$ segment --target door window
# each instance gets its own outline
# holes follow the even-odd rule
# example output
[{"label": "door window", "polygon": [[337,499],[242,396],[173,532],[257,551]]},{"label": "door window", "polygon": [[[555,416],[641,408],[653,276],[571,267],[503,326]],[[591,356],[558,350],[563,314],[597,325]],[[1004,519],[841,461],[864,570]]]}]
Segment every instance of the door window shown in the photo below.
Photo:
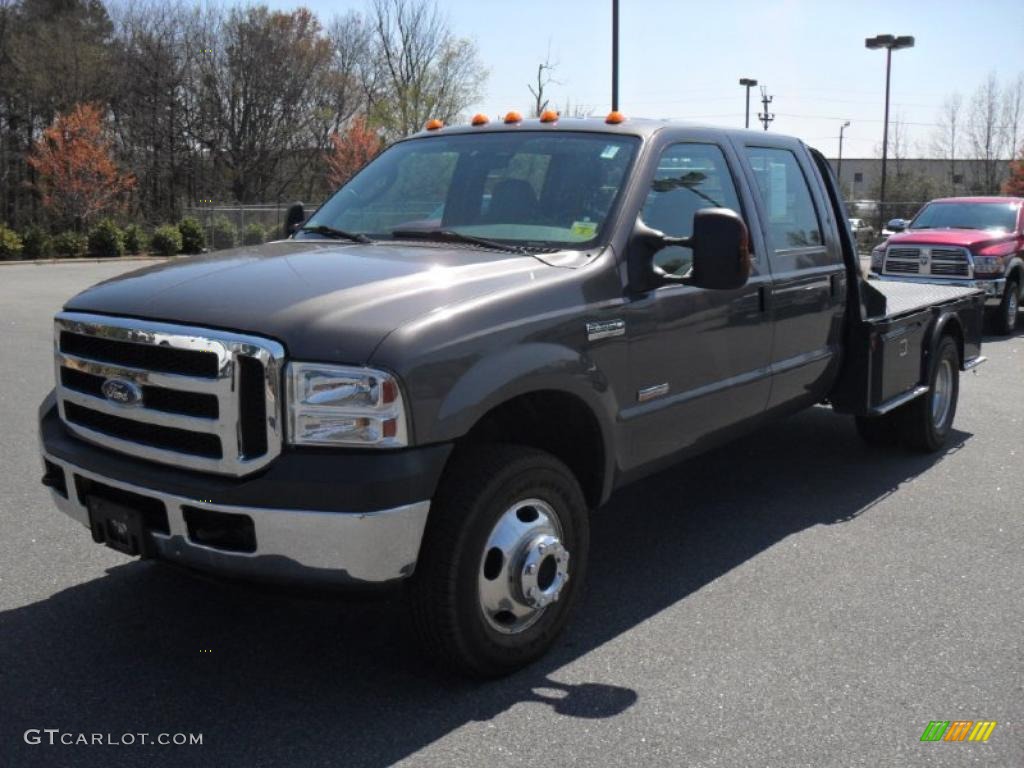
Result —
[{"label": "door window", "polygon": [[747,152],[764,206],[768,228],[769,244],[776,254],[783,254],[794,249],[809,248],[821,248],[823,244],[822,232],[807,181],[795,155],[790,150],[761,147],[746,147]]},{"label": "door window", "polygon": [[[714,145],[695,143],[682,143],[668,146],[660,157],[651,188],[642,210],[642,218],[646,224],[671,236],[688,237],[692,234],[694,214],[701,209],[717,207],[727,208],[741,213],[738,197],[726,160],[720,148]],[[685,275],[692,266],[692,249],[679,246],[671,246],[658,252],[654,263],[667,273]]]}]

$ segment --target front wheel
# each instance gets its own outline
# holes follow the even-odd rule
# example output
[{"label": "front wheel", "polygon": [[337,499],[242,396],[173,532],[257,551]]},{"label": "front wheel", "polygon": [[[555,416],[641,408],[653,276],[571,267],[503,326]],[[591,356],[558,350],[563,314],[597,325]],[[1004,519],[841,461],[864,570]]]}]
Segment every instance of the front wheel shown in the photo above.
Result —
[{"label": "front wheel", "polygon": [[586,570],[589,539],[588,511],[578,482],[564,464],[547,453],[519,446],[483,445],[454,456],[434,500],[417,567],[408,588],[414,625],[427,650],[458,672],[475,677],[495,677],[515,671],[543,655],[559,637],[580,594]]},{"label": "front wheel", "polygon": [[926,452],[935,452],[943,447],[951,431],[958,403],[960,362],[957,344],[951,336],[944,336],[940,341],[930,367],[928,392],[892,413],[897,420],[900,437],[909,447]]}]

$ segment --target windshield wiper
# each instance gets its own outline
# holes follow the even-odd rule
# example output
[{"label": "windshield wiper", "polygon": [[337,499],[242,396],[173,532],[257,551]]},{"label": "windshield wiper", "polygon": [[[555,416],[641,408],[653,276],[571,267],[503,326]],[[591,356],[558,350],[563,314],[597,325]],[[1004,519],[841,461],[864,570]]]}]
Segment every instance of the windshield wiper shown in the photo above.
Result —
[{"label": "windshield wiper", "polygon": [[338,239],[344,239],[363,244],[372,243],[372,239],[361,233],[354,233],[324,225],[302,226],[299,231],[306,231],[321,235]]},{"label": "windshield wiper", "polygon": [[470,244],[485,248],[493,249],[516,254],[531,254],[530,249],[522,246],[515,246],[484,238],[477,237],[452,230],[435,229],[429,230],[405,229],[398,229],[391,232],[393,237],[400,239],[419,239],[437,242],[450,242]]}]

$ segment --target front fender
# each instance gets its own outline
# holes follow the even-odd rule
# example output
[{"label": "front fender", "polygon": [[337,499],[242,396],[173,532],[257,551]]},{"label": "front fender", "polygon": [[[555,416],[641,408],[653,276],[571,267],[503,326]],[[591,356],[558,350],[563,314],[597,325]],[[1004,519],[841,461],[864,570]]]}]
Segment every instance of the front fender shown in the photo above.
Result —
[{"label": "front fender", "polygon": [[553,391],[577,397],[594,414],[601,433],[605,463],[605,496],[614,476],[615,449],[614,423],[618,407],[614,391],[608,378],[591,357],[569,347],[549,342],[527,342],[492,352],[474,362],[449,389],[439,404],[429,437],[430,441],[449,441],[464,436],[490,411],[518,396],[545,391]]}]

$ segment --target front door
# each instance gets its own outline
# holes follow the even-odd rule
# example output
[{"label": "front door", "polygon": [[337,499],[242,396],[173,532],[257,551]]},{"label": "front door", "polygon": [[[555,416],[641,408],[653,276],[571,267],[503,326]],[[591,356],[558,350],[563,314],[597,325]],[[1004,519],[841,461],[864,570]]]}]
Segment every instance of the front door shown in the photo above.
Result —
[{"label": "front door", "polygon": [[[762,243],[759,237],[752,240],[754,264],[749,283],[740,289],[719,291],[678,284],[664,286],[635,297],[629,306],[630,355],[634,400],[621,412],[631,438],[630,465],[644,464],[697,445],[698,441],[764,412],[769,394],[768,368],[772,329],[763,301],[770,282],[767,265],[757,258]],[[738,194],[731,165],[724,148],[712,142],[682,142],[669,145],[661,152],[641,215],[646,224],[673,236],[690,236],[695,211],[711,207],[731,208],[742,216],[752,201]],[[689,248],[673,247],[658,252],[655,263],[668,273],[685,274],[692,266],[692,253]]]}]

